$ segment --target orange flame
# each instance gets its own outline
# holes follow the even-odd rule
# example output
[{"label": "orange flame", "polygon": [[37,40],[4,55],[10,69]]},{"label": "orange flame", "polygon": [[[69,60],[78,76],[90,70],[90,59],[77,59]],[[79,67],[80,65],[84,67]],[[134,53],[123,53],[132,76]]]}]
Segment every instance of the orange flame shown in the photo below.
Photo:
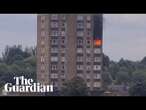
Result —
[{"label": "orange flame", "polygon": [[94,43],[96,47],[97,46],[101,46],[102,44],[102,40],[98,39],[95,39]]}]

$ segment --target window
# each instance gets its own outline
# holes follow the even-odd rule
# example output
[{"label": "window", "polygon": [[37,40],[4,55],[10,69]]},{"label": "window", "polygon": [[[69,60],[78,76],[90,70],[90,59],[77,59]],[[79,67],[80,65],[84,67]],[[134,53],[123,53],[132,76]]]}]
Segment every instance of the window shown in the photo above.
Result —
[{"label": "window", "polygon": [[64,74],[65,69],[65,65],[63,63],[61,66],[61,70]]},{"label": "window", "polygon": [[60,51],[61,49],[61,53],[65,53],[65,48],[61,48]]},{"label": "window", "polygon": [[66,20],[66,16],[64,15],[62,15],[61,19],[64,20]]},{"label": "window", "polygon": [[41,18],[41,22],[45,21],[45,16],[41,16],[40,20]]},{"label": "window", "polygon": [[66,32],[65,34],[65,31],[61,31],[61,35],[60,33],[61,36],[65,36]]},{"label": "window", "polygon": [[64,62],[65,62],[65,57],[61,57],[61,61]]},{"label": "window", "polygon": [[88,29],[87,32],[87,36],[91,37],[91,30]]},{"label": "window", "polygon": [[91,41],[89,40],[87,40],[87,44],[89,45]]},{"label": "window", "polygon": [[77,31],[77,36],[82,37],[84,36],[84,31]]},{"label": "window", "polygon": [[66,28],[67,25],[66,22],[61,22],[61,28]]},{"label": "window", "polygon": [[51,53],[58,53],[58,48],[51,48]]},{"label": "window", "polygon": [[78,24],[77,22],[77,29],[84,29],[84,23],[83,22],[79,22]]},{"label": "window", "polygon": [[51,70],[57,70],[57,65],[51,65]]},{"label": "window", "polygon": [[63,71],[65,67],[64,66],[64,65],[61,66],[62,68]]},{"label": "window", "polygon": [[51,31],[51,36],[59,36],[59,32],[54,30]]},{"label": "window", "polygon": [[94,57],[94,62],[101,62],[101,57]]},{"label": "window", "polygon": [[86,62],[90,62],[91,60],[91,58],[90,57],[86,57]]},{"label": "window", "polygon": [[58,20],[58,15],[57,14],[53,14],[52,16],[51,14],[51,20]]},{"label": "window", "polygon": [[91,23],[87,23],[86,26],[87,29],[91,29]]},{"label": "window", "polygon": [[95,74],[94,77],[96,79],[101,79],[101,74]]},{"label": "window", "polygon": [[94,65],[93,70],[101,70],[101,65]]},{"label": "window", "polygon": [[77,70],[83,70],[83,65],[77,65]]},{"label": "window", "polygon": [[95,48],[94,51],[94,53],[99,54],[101,53],[101,49],[99,48]]},{"label": "window", "polygon": [[41,59],[40,59],[43,64],[45,60],[43,56],[41,56]]},{"label": "window", "polygon": [[53,73],[49,76],[54,79],[58,78],[58,74],[54,73]]},{"label": "window", "polygon": [[61,39],[61,44],[64,45],[65,45],[65,39]]},{"label": "window", "polygon": [[45,16],[41,16],[41,28],[44,29],[45,27]]},{"label": "window", "polygon": [[90,49],[86,49],[86,53],[89,54],[91,53],[91,50]]},{"label": "window", "polygon": [[86,43],[87,48],[90,48],[91,44],[91,40],[89,38],[88,40],[87,38]]},{"label": "window", "polygon": [[94,82],[94,87],[101,87],[101,83],[99,82]]},{"label": "window", "polygon": [[83,49],[81,48],[77,48],[77,53],[83,53]]},{"label": "window", "polygon": [[52,39],[51,42],[52,45],[58,45],[58,39]]},{"label": "window", "polygon": [[82,15],[78,15],[77,17],[77,21],[83,21],[83,16]]},{"label": "window", "polygon": [[66,77],[65,74],[61,74],[60,77],[63,79]]},{"label": "window", "polygon": [[86,19],[88,20],[86,21],[91,21],[91,16],[89,14]]},{"label": "window", "polygon": [[83,40],[81,39],[77,39],[77,45],[83,45]]},{"label": "window", "polygon": [[83,62],[83,57],[81,56],[77,56],[77,61],[79,62]]},{"label": "window", "polygon": [[41,36],[45,37],[43,36],[45,36],[45,31],[41,31]]},{"label": "window", "polygon": [[86,70],[89,71],[91,70],[91,66],[90,65],[86,65]]},{"label": "window", "polygon": [[83,77],[83,74],[77,74],[78,77]]},{"label": "window", "polygon": [[56,81],[54,81],[53,84],[54,87],[58,87],[58,82]]},{"label": "window", "polygon": [[53,62],[57,62],[58,61],[58,57],[53,57],[52,55],[51,60]]},{"label": "window", "polygon": [[58,22],[51,22],[50,26],[51,24],[51,28],[58,28],[59,24],[58,26]]}]

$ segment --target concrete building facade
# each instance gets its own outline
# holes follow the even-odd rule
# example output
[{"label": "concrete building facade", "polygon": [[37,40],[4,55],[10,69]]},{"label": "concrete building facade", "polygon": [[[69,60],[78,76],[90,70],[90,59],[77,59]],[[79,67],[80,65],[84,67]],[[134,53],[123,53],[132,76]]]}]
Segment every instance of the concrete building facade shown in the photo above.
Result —
[{"label": "concrete building facade", "polygon": [[37,80],[42,83],[45,84],[53,84],[56,89],[60,90],[62,86],[62,84],[65,80],[69,80],[76,76],[80,77],[84,79],[89,89],[92,90],[95,88],[100,88],[102,85],[102,76],[101,78],[102,70],[102,46],[103,42],[102,39],[103,31],[102,33],[103,25],[103,19],[102,14],[41,14],[37,16]]}]

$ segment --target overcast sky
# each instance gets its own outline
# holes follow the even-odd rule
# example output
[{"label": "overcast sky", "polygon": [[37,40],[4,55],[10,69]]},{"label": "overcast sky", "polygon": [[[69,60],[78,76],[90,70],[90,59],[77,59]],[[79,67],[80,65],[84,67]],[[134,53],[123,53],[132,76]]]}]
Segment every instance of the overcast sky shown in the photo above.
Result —
[{"label": "overcast sky", "polygon": [[1,55],[1,54],[4,50],[6,45],[10,45],[11,47],[11,45],[20,44],[24,47],[29,46],[27,47],[34,46],[36,45],[36,38],[37,40],[36,35],[37,35],[36,30],[36,15],[28,14],[0,14],[0,57]]},{"label": "overcast sky", "polygon": [[[118,61],[121,57],[126,58],[124,59],[134,60],[132,61],[141,60],[145,55],[146,57],[146,14],[105,14],[104,17],[104,33],[103,37],[104,39],[104,43],[103,47],[104,53],[110,57],[110,59]],[[4,14],[0,14],[0,53],[3,51],[6,45],[10,45],[19,44],[23,45],[23,47],[30,46],[35,46],[37,37],[35,36],[37,35],[36,30],[36,15],[28,14],[16,14],[10,15]]]},{"label": "overcast sky", "polygon": [[145,56],[146,56],[146,14],[107,14],[105,15],[104,16],[104,52],[113,60],[118,60],[122,57],[126,59],[133,60],[133,61],[140,60]]}]

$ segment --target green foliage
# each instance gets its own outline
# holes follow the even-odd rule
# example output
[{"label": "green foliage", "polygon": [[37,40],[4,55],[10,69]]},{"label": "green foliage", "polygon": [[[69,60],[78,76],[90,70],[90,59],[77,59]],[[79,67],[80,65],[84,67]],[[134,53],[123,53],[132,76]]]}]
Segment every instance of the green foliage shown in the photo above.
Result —
[{"label": "green foliage", "polygon": [[65,82],[63,86],[61,94],[64,96],[87,96],[88,94],[88,90],[86,86],[86,84],[83,79],[79,78],[80,77],[76,77],[70,80]]},{"label": "green foliage", "polygon": [[104,71],[102,74],[103,85],[104,87],[105,88],[112,83],[112,79],[109,72],[108,71]]},{"label": "green foliage", "polygon": [[30,48],[25,49],[25,51],[21,48],[23,47],[19,45],[17,46],[15,45],[11,47],[7,46],[6,47],[6,48],[3,54],[2,53],[2,57],[0,61],[0,87],[6,82],[12,82],[13,75],[14,76],[22,76],[22,75],[28,78],[34,78],[32,79],[36,80],[36,57],[34,53],[31,51],[35,51],[35,50],[31,48],[29,49]]},{"label": "green foliage", "polygon": [[146,80],[146,69],[142,70],[137,70],[134,72],[133,73],[133,77],[132,78],[133,82],[139,81],[143,81]]},{"label": "green foliage", "polygon": [[112,83],[112,79],[110,74],[109,71],[109,67],[110,61],[109,57],[103,54],[103,71],[102,76],[103,84],[104,88],[105,88]]},{"label": "green foliage", "polygon": [[120,84],[128,84],[126,83],[130,82],[131,78],[129,75],[130,74],[126,71],[119,71],[117,74],[117,78],[116,76],[117,80],[116,78],[117,82],[115,83]]},{"label": "green foliage", "polygon": [[31,56],[35,56],[36,54],[36,48],[31,48],[33,47],[29,48],[27,48],[29,47],[25,48],[25,51],[23,50],[21,45],[16,46],[15,44],[14,46],[10,47],[11,46],[6,46],[4,53],[2,53],[2,57],[3,61],[7,64],[11,64],[15,62],[16,61],[20,61]]},{"label": "green foliage", "polygon": [[[0,63],[0,73],[3,73],[4,73],[4,74],[8,72],[8,66],[4,63]],[[0,74],[0,75],[1,75],[2,74]]]},{"label": "green foliage", "polygon": [[144,74],[136,74],[136,75],[133,80],[133,84],[132,82],[130,89],[129,90],[130,95],[133,96],[146,96],[146,75]]},{"label": "green foliage", "polygon": [[30,64],[31,66],[36,67],[36,57],[34,56],[30,56],[32,57],[29,57],[25,59],[24,58],[24,63]]},{"label": "green foliage", "polygon": [[146,57],[144,57],[141,62],[141,64],[146,65]]},{"label": "green foliage", "polygon": [[30,56],[30,53],[28,53],[22,50],[22,46],[20,45],[17,46],[15,45],[11,47],[10,46],[6,46],[4,54],[3,52],[2,54],[3,58],[2,56],[3,61],[7,64],[11,64],[15,62],[14,61],[24,60],[22,59],[26,58]]},{"label": "green foliage", "polygon": [[[146,57],[143,58],[142,61],[138,62],[139,61],[135,62],[123,59],[123,58],[118,62],[110,61],[110,60],[106,55],[106,58],[104,54],[104,61],[103,59],[104,66],[102,78],[103,78],[103,82],[104,86],[107,86],[111,84],[125,85],[129,87],[129,93],[130,95],[139,96],[146,96]],[[113,82],[110,82],[111,81]]]},{"label": "green foliage", "polygon": [[109,57],[103,54],[103,66],[108,68],[110,63],[110,61]]},{"label": "green foliage", "polygon": [[116,64],[118,63],[112,62],[110,64],[110,68],[109,66],[108,70],[110,74],[112,79],[115,80],[116,80],[117,74],[117,73],[119,70],[119,65]]}]

